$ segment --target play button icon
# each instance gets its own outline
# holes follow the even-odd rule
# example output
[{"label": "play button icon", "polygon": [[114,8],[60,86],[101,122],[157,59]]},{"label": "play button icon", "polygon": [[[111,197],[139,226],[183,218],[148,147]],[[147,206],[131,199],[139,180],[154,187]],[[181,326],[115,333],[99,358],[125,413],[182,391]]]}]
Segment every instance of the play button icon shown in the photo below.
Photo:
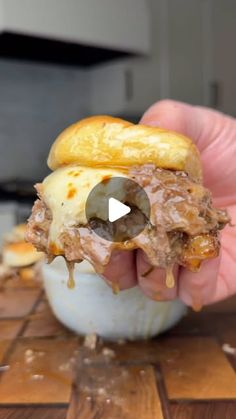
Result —
[{"label": "play button icon", "polygon": [[89,227],[98,235],[104,239],[114,242],[123,242],[131,239],[140,234],[149,222],[150,212],[150,205],[148,197],[145,191],[137,183],[130,179],[125,177],[111,177],[110,179],[99,183],[91,190],[86,202],[86,216]]},{"label": "play button icon", "polygon": [[130,213],[131,209],[130,207],[124,204],[118,200],[114,198],[109,198],[109,202],[108,217],[109,221],[112,222],[116,221],[122,217]]}]

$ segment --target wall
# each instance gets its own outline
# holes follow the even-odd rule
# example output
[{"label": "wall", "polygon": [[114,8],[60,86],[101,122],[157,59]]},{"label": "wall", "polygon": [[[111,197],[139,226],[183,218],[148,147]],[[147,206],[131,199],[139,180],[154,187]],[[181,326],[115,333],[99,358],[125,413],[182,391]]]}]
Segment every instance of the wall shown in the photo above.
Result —
[{"label": "wall", "polygon": [[80,69],[30,63],[21,63],[13,61],[0,60],[0,181],[11,178],[40,179],[47,173],[46,159],[51,143],[61,130],[73,122],[87,115],[88,111],[87,107],[88,89],[85,71]]}]

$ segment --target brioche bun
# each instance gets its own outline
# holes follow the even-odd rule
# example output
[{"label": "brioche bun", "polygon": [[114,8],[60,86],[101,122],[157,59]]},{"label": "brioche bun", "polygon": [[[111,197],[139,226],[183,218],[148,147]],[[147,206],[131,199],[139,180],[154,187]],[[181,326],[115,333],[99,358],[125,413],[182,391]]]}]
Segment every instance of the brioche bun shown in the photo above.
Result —
[{"label": "brioche bun", "polygon": [[2,255],[3,260],[3,264],[9,267],[15,268],[18,267],[22,267],[30,265],[42,259],[43,254],[42,252],[38,252],[32,244],[21,241],[22,242],[4,244]]},{"label": "brioche bun", "polygon": [[193,180],[202,181],[202,171],[199,153],[196,147],[190,139],[180,134],[159,128],[133,124],[124,120],[107,116],[96,116],[84,119],[72,125],[62,132],[54,143],[50,151],[48,159],[48,165],[53,171],[63,166],[76,164],[82,166],[99,167],[121,167],[128,168],[135,165],[141,165],[153,163],[159,168],[182,171],[186,172]]}]

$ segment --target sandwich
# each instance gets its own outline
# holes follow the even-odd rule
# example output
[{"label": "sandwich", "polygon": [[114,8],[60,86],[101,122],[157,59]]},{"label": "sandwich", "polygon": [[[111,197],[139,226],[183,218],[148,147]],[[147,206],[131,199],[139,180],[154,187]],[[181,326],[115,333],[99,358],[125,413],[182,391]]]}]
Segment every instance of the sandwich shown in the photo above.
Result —
[{"label": "sandwich", "polygon": [[31,243],[25,241],[26,228],[26,224],[20,224],[15,226],[11,231],[4,236],[4,239],[2,253],[2,260],[4,265],[13,268],[21,268],[33,265],[39,261],[43,258],[43,253],[38,251]]},{"label": "sandwich", "polygon": [[15,280],[20,279],[27,282],[34,279],[38,277],[39,270],[40,264],[44,257],[44,252],[38,252],[36,248],[30,243],[25,241],[26,228],[26,224],[20,224],[15,226],[14,226],[12,230],[4,235],[3,239],[2,254],[2,262],[0,266],[0,276],[3,282],[9,277]]},{"label": "sandwich", "polygon": [[[213,208],[210,191],[203,186],[202,170],[199,151],[190,139],[180,134],[159,128],[133,124],[124,120],[107,116],[94,116],[80,121],[70,126],[61,133],[52,146],[48,158],[48,165],[52,172],[41,183],[36,185],[38,196],[29,219],[26,237],[37,249],[46,253],[49,261],[59,255],[64,257],[70,269],[74,263],[86,260],[92,264],[98,273],[102,273],[114,251],[142,249],[153,267],[159,267],[166,270],[166,282],[169,287],[174,285],[172,271],[175,263],[197,273],[203,261],[218,256],[220,247],[219,232],[229,221],[227,211]],[[134,181],[145,193],[150,203],[150,215],[142,214],[146,221],[145,228],[135,236],[128,233],[133,227],[124,217],[122,230],[126,232],[125,239],[108,240],[97,233],[93,225],[102,226],[106,221],[98,209],[91,221],[86,215],[86,203],[92,190],[100,183],[109,186],[109,182],[116,177]],[[111,191],[123,195],[123,200],[128,206],[130,192],[125,187],[123,191]],[[142,213],[141,199],[136,199],[136,208],[132,208],[132,214],[137,210]]]}]

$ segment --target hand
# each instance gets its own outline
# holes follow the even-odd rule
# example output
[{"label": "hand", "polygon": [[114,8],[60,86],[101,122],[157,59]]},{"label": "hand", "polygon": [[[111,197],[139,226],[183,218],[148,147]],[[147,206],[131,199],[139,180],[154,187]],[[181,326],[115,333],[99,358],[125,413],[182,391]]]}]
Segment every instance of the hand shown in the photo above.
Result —
[{"label": "hand", "polygon": [[[214,206],[227,209],[231,217],[232,224],[236,224],[236,120],[220,113],[203,107],[195,107],[175,101],[165,100],[154,104],[144,115],[140,123],[147,125],[158,126],[179,132],[191,138],[197,146],[201,154],[204,174],[204,185],[212,191]],[[208,304],[226,298],[236,292],[236,228],[227,225],[221,235],[221,255],[217,258],[204,262],[199,273],[192,273],[181,267],[176,270],[176,286],[172,289],[167,289],[165,283],[165,274],[164,270],[156,268],[145,277],[141,276],[151,268],[145,255],[141,250],[130,252],[115,252],[104,272],[104,277],[110,281],[118,283],[121,289],[129,288],[138,284],[144,293],[152,299],[161,300],[168,300],[178,297],[189,305]]]}]

